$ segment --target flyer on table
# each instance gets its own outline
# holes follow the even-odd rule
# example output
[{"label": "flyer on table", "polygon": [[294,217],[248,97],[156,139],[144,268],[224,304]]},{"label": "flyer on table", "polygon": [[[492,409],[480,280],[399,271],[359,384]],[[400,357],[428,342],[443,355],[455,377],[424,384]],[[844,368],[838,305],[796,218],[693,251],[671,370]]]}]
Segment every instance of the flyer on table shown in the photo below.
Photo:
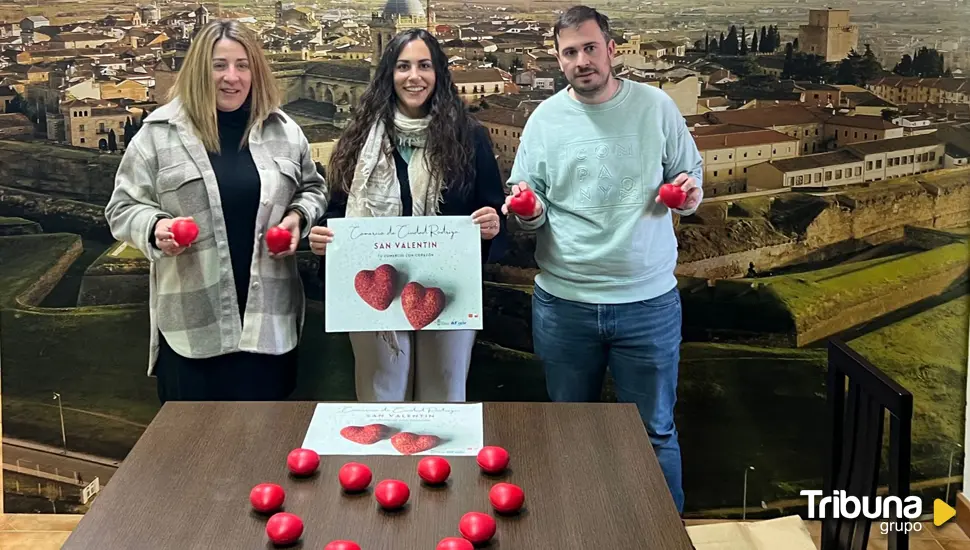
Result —
[{"label": "flyer on table", "polygon": [[481,403],[439,404],[406,403],[402,404],[318,403],[315,409],[302,446],[323,455],[425,455],[476,456],[483,446],[483,409]]},{"label": "flyer on table", "polygon": [[335,236],[325,255],[326,275],[325,323],[327,332],[482,329],[481,235],[479,226],[473,223],[470,216],[339,218],[327,221]]}]

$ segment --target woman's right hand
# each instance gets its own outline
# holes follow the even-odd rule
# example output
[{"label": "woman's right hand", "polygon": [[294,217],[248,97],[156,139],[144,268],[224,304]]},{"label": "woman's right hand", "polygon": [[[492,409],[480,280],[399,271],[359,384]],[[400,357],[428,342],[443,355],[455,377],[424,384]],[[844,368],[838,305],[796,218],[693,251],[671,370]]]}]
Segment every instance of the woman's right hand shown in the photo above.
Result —
[{"label": "woman's right hand", "polygon": [[311,228],[308,238],[309,243],[312,253],[322,256],[326,254],[326,249],[328,244],[333,241],[333,230],[324,226],[315,226]]},{"label": "woman's right hand", "polygon": [[176,256],[180,254],[188,248],[188,246],[180,246],[174,239],[174,235],[171,230],[171,226],[178,220],[191,220],[191,218],[179,217],[173,219],[167,218],[162,218],[156,223],[154,231],[155,241],[156,246],[168,256]]}]

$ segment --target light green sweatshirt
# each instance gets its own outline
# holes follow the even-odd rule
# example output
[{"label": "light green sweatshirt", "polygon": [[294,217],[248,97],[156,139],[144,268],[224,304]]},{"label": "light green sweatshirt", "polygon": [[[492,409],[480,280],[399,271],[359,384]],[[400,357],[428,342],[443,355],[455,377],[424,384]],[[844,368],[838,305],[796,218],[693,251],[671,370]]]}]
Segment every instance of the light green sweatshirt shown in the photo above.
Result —
[{"label": "light green sweatshirt", "polygon": [[[533,221],[519,220],[523,229],[536,231],[536,261],[541,271],[535,281],[543,290],[563,299],[596,304],[630,303],[660,296],[676,286],[674,271],[677,260],[677,245],[670,208],[655,202],[660,186],[685,172],[702,184],[702,158],[674,101],[658,88],[623,79],[615,97],[601,104],[587,105],[572,98],[566,88],[540,104],[526,122],[508,184],[528,183],[544,206],[544,213]],[[677,211],[685,216],[694,211]]]}]

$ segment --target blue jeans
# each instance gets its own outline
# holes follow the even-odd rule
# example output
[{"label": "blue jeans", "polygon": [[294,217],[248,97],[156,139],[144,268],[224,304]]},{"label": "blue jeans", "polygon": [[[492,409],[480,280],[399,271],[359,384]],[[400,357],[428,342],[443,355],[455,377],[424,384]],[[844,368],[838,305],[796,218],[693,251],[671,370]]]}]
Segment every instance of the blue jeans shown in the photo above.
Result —
[{"label": "blue jeans", "polygon": [[680,448],[674,418],[680,352],[682,317],[680,294],[676,288],[654,299],[624,304],[587,304],[554,297],[535,285],[532,303],[534,351],[544,365],[547,389],[552,400],[558,402],[591,402],[600,400],[607,365],[615,381],[618,401],[637,405],[678,512],[683,513],[682,465]]}]

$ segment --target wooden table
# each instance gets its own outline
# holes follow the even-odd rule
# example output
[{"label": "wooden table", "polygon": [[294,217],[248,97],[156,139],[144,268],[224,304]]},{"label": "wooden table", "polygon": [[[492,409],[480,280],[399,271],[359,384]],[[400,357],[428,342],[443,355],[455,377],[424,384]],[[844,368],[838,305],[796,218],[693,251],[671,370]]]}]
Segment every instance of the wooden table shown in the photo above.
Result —
[{"label": "wooden table", "polygon": [[[205,548],[236,549],[273,548],[265,533],[265,517],[252,512],[248,499],[251,487],[262,482],[278,482],[287,492],[284,510],[299,515],[305,522],[304,538],[292,548],[320,550],[333,539],[353,539],[365,550],[433,550],[441,538],[458,535],[458,521],[465,512],[478,511],[496,516],[498,531],[487,548],[506,550],[641,550],[691,550],[689,539],[670,496],[636,407],[630,404],[484,403],[484,444],[504,446],[511,454],[510,468],[501,478],[524,488],[527,507],[516,517],[498,516],[489,506],[488,491],[498,480],[482,475],[473,457],[450,457],[452,475],[445,489],[424,488],[415,472],[420,456],[321,456],[320,471],[311,479],[290,478],[285,465],[287,452],[301,445],[316,403],[302,402],[258,403],[211,403],[169,402],[163,407],[62,548],[66,549],[128,550],[138,548],[191,550]],[[404,511],[389,514],[378,508],[372,492],[373,486],[384,477],[408,482],[412,496]],[[374,481],[365,495],[345,496],[335,476],[341,464],[352,460],[367,464],[374,472]]]}]

